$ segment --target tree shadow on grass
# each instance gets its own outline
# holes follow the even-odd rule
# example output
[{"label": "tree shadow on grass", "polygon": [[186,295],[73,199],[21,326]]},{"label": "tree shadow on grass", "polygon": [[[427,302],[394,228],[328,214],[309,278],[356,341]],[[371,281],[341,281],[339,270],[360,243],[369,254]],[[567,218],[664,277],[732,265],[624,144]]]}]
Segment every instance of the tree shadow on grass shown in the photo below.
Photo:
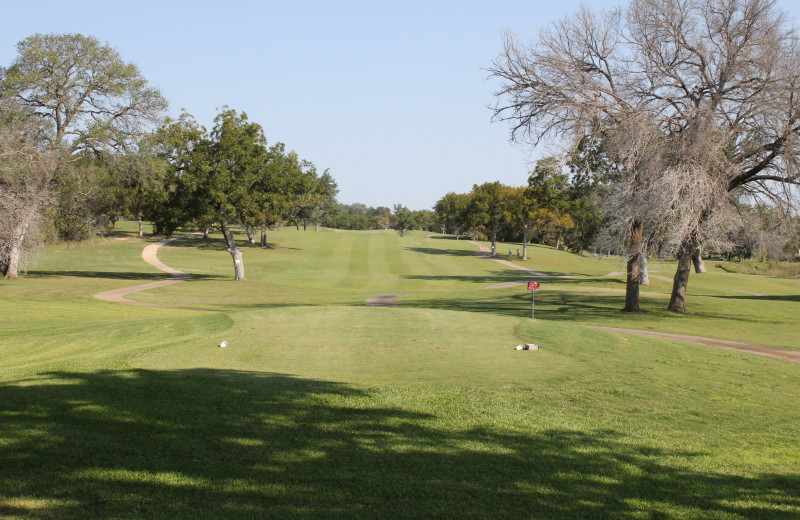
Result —
[{"label": "tree shadow on grass", "polygon": [[[639,328],[637,316],[648,316],[648,324],[658,323],[665,332],[674,332],[669,328],[672,320],[685,320],[688,314],[696,319],[725,320],[731,319],[730,315],[710,310],[691,309],[686,314],[676,313],[667,310],[668,295],[660,294],[641,293],[640,302],[644,314],[624,313],[624,287],[619,287],[619,294],[596,294],[567,291],[547,291],[546,288],[536,292],[535,299],[535,315],[537,319],[579,323],[603,324],[610,320],[618,321],[622,317],[631,317],[631,328]],[[521,318],[530,317],[531,307],[531,294],[521,285],[519,291],[512,294],[486,289],[486,297],[442,298],[432,298],[428,299],[411,295],[402,299],[400,305],[408,307],[463,311]],[[752,317],[736,315],[736,320],[749,322],[764,325],[764,317],[754,313]],[[559,285],[568,280],[558,280]]]},{"label": "tree shadow on grass", "polygon": [[[111,279],[130,280],[157,280],[168,279],[170,276],[166,273],[161,272],[155,273],[127,272],[86,271],[58,271],[30,270],[27,272],[29,277],[72,277],[95,278]],[[196,274],[191,274],[192,279],[224,279],[225,277],[218,275]]]},{"label": "tree shadow on grass", "polygon": [[[589,297],[567,293],[544,295],[539,291],[535,298],[535,313],[537,319],[579,322],[591,322],[611,317],[618,318],[624,302],[624,297],[606,296]],[[401,306],[484,313],[518,318],[531,317],[531,296],[529,291],[521,292],[526,288],[523,285],[519,294],[488,296],[484,298],[426,299],[404,298],[401,302]]]},{"label": "tree shadow on grass", "polygon": [[712,295],[712,297],[725,299],[748,300],[761,300],[781,302],[795,302],[800,303],[800,294],[790,295],[766,295],[760,296],[756,295],[742,294],[736,295]]},{"label": "tree shadow on grass", "polygon": [[[157,371],[131,370],[88,373],[54,373],[37,379],[0,385],[0,458],[3,462],[0,492],[0,515],[33,518],[392,518],[505,518],[648,517],[733,515],[742,518],[796,518],[800,510],[799,475],[766,472],[746,477],[693,468],[701,454],[637,444],[621,432],[550,429],[520,433],[486,427],[455,427],[451,416],[439,422],[434,415],[383,404],[379,390],[356,389],[339,383],[302,379],[284,375],[220,370]],[[473,417],[457,417],[455,424],[474,424]]]},{"label": "tree shadow on grass", "polygon": [[[207,239],[200,237],[190,240],[174,240],[163,247],[192,248],[207,251],[217,251],[227,253],[227,244],[223,237],[210,237]],[[299,250],[298,248],[283,246],[278,243],[272,242],[268,242],[266,247],[259,246],[261,243],[251,244],[246,240],[237,240],[237,247],[246,251],[256,249],[283,250]]]},{"label": "tree shadow on grass", "polygon": [[205,238],[197,236],[190,239],[180,239],[172,241],[162,247],[177,248],[189,248],[214,251],[227,252],[227,244],[223,237],[213,237]]},{"label": "tree shadow on grass", "polygon": [[[616,288],[624,287],[626,281],[594,275],[572,275],[559,272],[544,272],[545,276],[540,276],[520,270],[512,269],[506,269],[479,275],[402,275],[403,279],[435,281],[455,281],[482,284],[495,284],[513,281],[538,280],[544,283],[556,283],[562,285],[582,285],[591,284]],[[568,278],[554,278],[559,276],[571,276]]]},{"label": "tree shadow on grass", "polygon": [[[401,278],[411,280],[436,281],[453,281],[478,284],[486,285],[507,282],[518,281],[526,278],[527,273],[517,271],[503,270],[486,273],[479,275],[417,275],[413,274],[405,275],[401,275]],[[532,279],[536,278],[531,275],[527,275]]]},{"label": "tree shadow on grass", "polygon": [[443,255],[467,257],[474,257],[478,256],[478,252],[474,250],[447,249],[423,247],[403,247],[404,250],[430,255]]}]

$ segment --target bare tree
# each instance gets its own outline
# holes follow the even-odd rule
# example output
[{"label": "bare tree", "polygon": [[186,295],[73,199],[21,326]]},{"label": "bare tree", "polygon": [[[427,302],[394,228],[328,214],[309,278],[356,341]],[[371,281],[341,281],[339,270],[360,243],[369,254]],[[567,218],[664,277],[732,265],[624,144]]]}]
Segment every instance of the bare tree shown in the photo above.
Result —
[{"label": "bare tree", "polygon": [[7,101],[0,100],[0,273],[5,278],[17,278],[25,246],[35,240],[40,207],[50,199],[50,187],[56,165],[56,156],[43,139],[44,133],[43,128],[35,123],[21,108]]},{"label": "bare tree", "polygon": [[512,37],[506,37],[504,51],[489,71],[503,81],[494,118],[513,121],[512,135],[533,138],[534,143],[546,136],[564,137],[569,152],[588,136],[607,140],[623,174],[618,189],[620,216],[630,222],[629,279],[625,310],[637,310],[638,261],[645,222],[651,222],[679,257],[669,309],[685,312],[685,295],[692,255],[697,257],[701,243],[723,233],[726,210],[734,200],[744,196],[783,205],[791,203],[791,186],[798,185],[798,134],[800,130],[800,51],[794,29],[785,26],[783,17],[769,0],[633,0],[625,10],[597,14],[585,9],[542,32],[537,43],[523,48]]}]

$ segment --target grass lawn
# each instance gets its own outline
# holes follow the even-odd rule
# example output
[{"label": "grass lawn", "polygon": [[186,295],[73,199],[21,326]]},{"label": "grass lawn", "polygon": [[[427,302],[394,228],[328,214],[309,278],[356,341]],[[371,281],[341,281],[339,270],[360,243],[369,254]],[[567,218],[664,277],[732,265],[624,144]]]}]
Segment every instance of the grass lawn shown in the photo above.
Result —
[{"label": "grass lawn", "polygon": [[[709,274],[691,276],[685,317],[665,311],[671,284],[658,278],[642,289],[643,315],[623,314],[624,284],[620,259],[581,257],[543,246],[531,246],[525,268],[574,278],[544,279],[536,298],[536,320],[530,319],[530,294],[523,285],[487,290],[497,283],[529,279],[529,274],[474,255],[476,247],[466,241],[415,233],[280,230],[270,233],[270,249],[243,246],[247,281],[234,283],[231,261],[221,237],[180,239],[158,250],[161,261],[194,275],[190,281],[127,296],[143,302],[227,310],[217,313],[114,304],[93,299],[92,294],[167,277],[141,261],[141,249],[156,238],[137,239],[125,225],[117,234],[87,244],[49,246],[42,261],[23,278],[0,284],[0,518],[800,518],[800,365],[701,345],[586,329],[589,324],[695,334],[800,350],[797,327],[800,279],[729,273],[708,263]],[[364,306],[366,297],[401,293],[397,308]],[[651,273],[672,277],[673,263],[653,263]],[[538,342],[539,352],[513,350],[521,342]],[[500,253],[519,246],[501,243]]]}]

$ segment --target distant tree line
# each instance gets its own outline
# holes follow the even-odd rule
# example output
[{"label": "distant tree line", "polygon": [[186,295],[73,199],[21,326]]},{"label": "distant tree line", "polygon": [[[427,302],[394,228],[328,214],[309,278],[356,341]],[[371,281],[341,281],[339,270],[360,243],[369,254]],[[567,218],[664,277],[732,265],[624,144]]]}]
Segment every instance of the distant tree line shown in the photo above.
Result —
[{"label": "distant tree line", "polygon": [[390,208],[381,206],[377,207],[369,207],[362,203],[344,204],[341,203],[336,206],[334,214],[326,221],[326,226],[333,228],[347,230],[365,230],[386,229],[390,226],[389,221],[391,214]]},{"label": "distant tree line", "polygon": [[334,212],[324,224],[326,227],[349,230],[377,230],[396,229],[401,236],[407,231],[412,230],[431,231],[435,229],[434,213],[430,210],[410,210],[402,204],[395,204],[392,209],[383,206],[375,207],[369,207],[361,203],[338,204]]},{"label": "distant tree line", "polygon": [[[563,167],[553,156],[538,161],[525,186],[513,187],[494,182],[475,185],[469,193],[448,193],[438,200],[434,207],[434,225],[439,232],[483,240],[523,243],[522,256],[527,260],[527,243],[543,244],[581,254],[589,252],[595,255],[623,255],[627,253],[626,230],[616,219],[610,193],[613,188],[614,176],[608,172],[586,171],[576,161]],[[729,219],[726,233],[714,243],[724,247],[706,251],[706,255],[715,255],[727,259],[797,260],[800,255],[800,218],[786,214],[778,208],[739,201],[735,204],[736,218]],[[665,236],[650,232],[647,236],[642,261],[649,257],[672,258],[676,255]]]},{"label": "distant tree line", "polygon": [[497,181],[474,186],[471,192],[463,194],[448,193],[435,204],[435,221],[441,232],[455,234],[458,239],[462,234],[474,238],[491,240],[492,254],[496,254],[496,241],[519,241],[523,243],[522,257],[527,260],[527,243],[549,244],[557,248],[569,248],[580,254],[589,249],[596,249],[599,243],[598,238],[601,232],[609,223],[600,206],[602,188],[596,176],[566,174],[553,157],[538,161],[528,180],[527,186],[515,187],[504,185]]}]

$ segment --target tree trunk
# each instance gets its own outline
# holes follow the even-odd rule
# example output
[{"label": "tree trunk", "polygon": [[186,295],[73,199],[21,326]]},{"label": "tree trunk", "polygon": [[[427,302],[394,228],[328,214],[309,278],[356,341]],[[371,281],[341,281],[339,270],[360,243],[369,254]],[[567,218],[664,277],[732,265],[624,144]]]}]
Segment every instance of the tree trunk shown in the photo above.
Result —
[{"label": "tree trunk", "polygon": [[639,283],[640,279],[639,258],[643,241],[643,223],[639,221],[633,221],[631,229],[631,239],[630,256],[627,262],[626,298],[624,311],[629,312],[641,312],[639,298]]},{"label": "tree trunk", "polygon": [[491,249],[491,256],[496,256],[496,232],[492,232]]},{"label": "tree trunk", "polygon": [[0,242],[0,276],[4,277],[7,272],[9,264],[9,260],[10,244],[6,242]]},{"label": "tree trunk", "polygon": [[527,260],[527,247],[529,239],[529,230],[527,226],[524,227],[523,245],[523,249],[522,260]]},{"label": "tree trunk", "polygon": [[142,216],[141,212],[138,212],[138,235],[140,239],[143,238],[143,227]]},{"label": "tree trunk", "polygon": [[319,223],[315,223],[315,232],[319,232],[320,226],[320,224]]},{"label": "tree trunk", "polygon": [[639,256],[640,285],[649,285],[648,262],[647,257],[645,253],[641,253]]},{"label": "tree trunk", "polygon": [[673,288],[668,308],[668,310],[681,313],[685,313],[685,304],[686,290],[691,269],[693,246],[691,239],[683,243],[679,252],[678,259],[678,265],[673,284]]},{"label": "tree trunk", "polygon": [[8,253],[7,263],[4,267],[2,275],[6,279],[13,279],[18,277],[18,272],[24,240],[25,236],[38,208],[38,204],[32,202],[21,212],[19,221],[15,227],[12,234],[7,243]]},{"label": "tree trunk", "polygon": [[204,235],[203,237],[206,241],[209,237],[209,229],[210,228],[206,227],[204,229]]},{"label": "tree trunk", "polygon": [[244,268],[241,251],[236,246],[233,234],[229,227],[227,219],[222,218],[221,221],[222,232],[225,237],[228,250],[231,255],[234,262],[235,280],[244,280]]},{"label": "tree trunk", "polygon": [[702,274],[706,272],[706,270],[702,256],[702,247],[698,244],[693,251],[692,258],[692,262],[694,266],[695,272],[698,274]]},{"label": "tree trunk", "polygon": [[253,226],[246,226],[245,228],[246,234],[248,238],[248,243],[254,245],[255,243],[255,230]]},{"label": "tree trunk", "polygon": [[22,247],[22,240],[16,236],[12,238],[8,247],[8,264],[5,266],[4,279],[13,279],[18,277],[18,271]]},{"label": "tree trunk", "polygon": [[260,245],[263,247],[267,247],[267,227],[268,226],[264,225],[261,230],[261,240]]}]

